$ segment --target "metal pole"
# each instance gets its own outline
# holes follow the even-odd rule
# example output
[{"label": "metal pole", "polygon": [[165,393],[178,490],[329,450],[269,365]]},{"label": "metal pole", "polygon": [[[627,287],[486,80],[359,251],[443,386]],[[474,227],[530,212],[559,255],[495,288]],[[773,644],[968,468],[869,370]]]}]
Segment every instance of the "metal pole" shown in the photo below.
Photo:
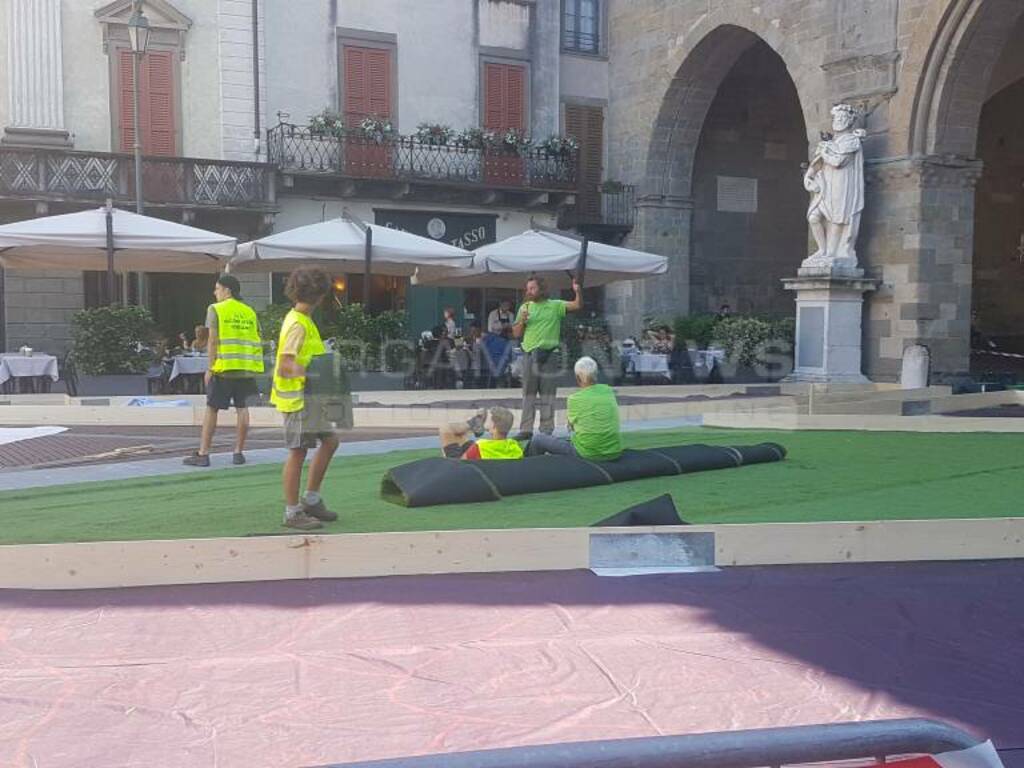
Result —
[{"label": "metal pole", "polygon": [[371,310],[371,281],[372,259],[372,227],[367,226],[365,240],[364,274],[363,285],[363,308],[365,314],[369,314]]},{"label": "metal pole", "polygon": [[970,748],[978,744],[978,739],[965,732],[940,722],[917,719],[782,728],[532,746],[338,764],[332,768],[597,768],[748,768],[834,762],[899,755],[922,754],[931,755]]},{"label": "metal pole", "polygon": [[588,238],[584,236],[581,247],[580,257],[579,258],[576,278],[581,290],[583,289],[585,276],[589,242]]},{"label": "metal pole", "polygon": [[113,213],[112,201],[108,198],[105,209],[106,230],[107,270],[107,282],[108,304],[114,305],[115,289],[114,252]]},{"label": "metal pole", "polygon": [[136,212],[140,214],[144,213],[143,194],[142,151],[139,100],[140,102],[140,60],[144,54],[135,52],[133,56],[133,122],[135,178]]}]

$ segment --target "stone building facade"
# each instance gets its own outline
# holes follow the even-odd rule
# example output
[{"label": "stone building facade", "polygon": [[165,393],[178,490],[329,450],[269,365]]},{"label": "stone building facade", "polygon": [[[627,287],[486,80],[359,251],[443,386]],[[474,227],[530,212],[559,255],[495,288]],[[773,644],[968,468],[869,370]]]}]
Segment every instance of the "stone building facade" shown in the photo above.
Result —
[{"label": "stone building facade", "polygon": [[[1024,306],[1017,298],[1024,274],[1021,126],[1024,111],[1013,95],[1024,77],[1024,4],[1013,0],[626,0],[613,3],[610,11],[609,175],[639,186],[637,225],[629,240],[633,245],[668,255],[674,264],[668,279],[614,289],[609,305],[625,327],[636,326],[640,315],[673,315],[712,309],[720,301],[741,312],[773,312],[783,300],[778,278],[793,274],[807,253],[804,201],[787,199],[793,189],[800,190],[800,165],[827,125],[830,106],[845,100],[866,113],[867,203],[858,249],[861,264],[882,285],[866,302],[864,325],[864,370],[874,380],[894,380],[906,345],[923,344],[931,350],[933,374],[950,376],[969,369],[972,307],[981,331],[1019,337]],[[767,87],[776,95],[770,101],[762,97]],[[739,156],[750,170],[736,168]]]}]

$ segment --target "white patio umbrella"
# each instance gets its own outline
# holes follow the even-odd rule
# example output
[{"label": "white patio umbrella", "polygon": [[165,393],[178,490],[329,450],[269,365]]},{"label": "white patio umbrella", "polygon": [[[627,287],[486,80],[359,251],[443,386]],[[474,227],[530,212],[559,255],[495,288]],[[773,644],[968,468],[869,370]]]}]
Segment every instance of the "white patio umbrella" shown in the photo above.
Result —
[{"label": "white patio umbrella", "polygon": [[300,267],[319,267],[336,272],[364,274],[364,296],[369,296],[368,285],[371,274],[411,277],[419,271],[432,275],[438,270],[468,268],[474,259],[471,252],[440,242],[403,231],[366,223],[346,212],[342,217],[277,233],[239,246],[238,254],[229,265],[230,271],[287,271]]},{"label": "white patio umbrella", "polygon": [[0,226],[0,264],[7,269],[41,270],[82,270],[134,272],[216,273],[236,251],[235,238],[173,222],[112,208],[105,207],[81,212],[31,219]]},{"label": "white patio umbrella", "polygon": [[521,288],[526,278],[531,274],[544,277],[551,289],[570,288],[573,277],[580,277],[589,288],[620,281],[637,280],[666,273],[668,268],[667,257],[601,243],[559,232],[533,229],[492,244],[475,250],[473,265],[470,269],[454,270],[439,274],[419,274],[416,279],[417,284],[459,287],[506,288]]}]

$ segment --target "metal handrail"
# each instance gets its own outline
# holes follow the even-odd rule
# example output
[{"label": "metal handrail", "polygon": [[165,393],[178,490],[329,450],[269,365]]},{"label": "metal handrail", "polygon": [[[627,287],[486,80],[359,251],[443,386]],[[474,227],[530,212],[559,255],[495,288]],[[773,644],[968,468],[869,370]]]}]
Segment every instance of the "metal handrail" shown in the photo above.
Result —
[{"label": "metal handrail", "polygon": [[962,730],[938,721],[923,719],[896,720],[804,726],[673,736],[543,745],[340,764],[323,768],[751,768],[881,758],[902,755],[936,754],[977,746],[979,740]]}]

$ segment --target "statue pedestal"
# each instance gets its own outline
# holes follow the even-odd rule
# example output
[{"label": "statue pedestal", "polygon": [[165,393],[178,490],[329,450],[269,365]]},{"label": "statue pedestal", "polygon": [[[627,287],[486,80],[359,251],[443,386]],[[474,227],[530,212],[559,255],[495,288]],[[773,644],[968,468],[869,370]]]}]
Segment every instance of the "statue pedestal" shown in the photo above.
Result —
[{"label": "statue pedestal", "polygon": [[783,280],[784,289],[796,292],[796,334],[795,369],[786,381],[822,383],[870,383],[862,373],[862,315],[864,294],[877,289],[878,281],[864,278],[862,270],[822,271],[801,268],[797,277]]}]

